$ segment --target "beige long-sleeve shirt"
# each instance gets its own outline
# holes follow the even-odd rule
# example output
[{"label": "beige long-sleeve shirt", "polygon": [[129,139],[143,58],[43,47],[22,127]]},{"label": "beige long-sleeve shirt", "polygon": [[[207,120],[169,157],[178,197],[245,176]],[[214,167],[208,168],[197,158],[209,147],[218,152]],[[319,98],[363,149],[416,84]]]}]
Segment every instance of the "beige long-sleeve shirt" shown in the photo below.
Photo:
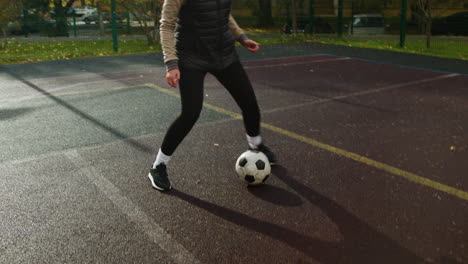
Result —
[{"label": "beige long-sleeve shirt", "polygon": [[[168,70],[179,67],[177,65],[178,58],[176,50],[175,31],[177,21],[180,9],[186,0],[165,0],[163,5],[160,23],[160,31],[161,41],[164,59],[165,64],[168,66]],[[235,38],[240,41],[247,39],[247,38],[244,32],[238,25],[231,14],[229,20],[229,26],[232,31]]]}]

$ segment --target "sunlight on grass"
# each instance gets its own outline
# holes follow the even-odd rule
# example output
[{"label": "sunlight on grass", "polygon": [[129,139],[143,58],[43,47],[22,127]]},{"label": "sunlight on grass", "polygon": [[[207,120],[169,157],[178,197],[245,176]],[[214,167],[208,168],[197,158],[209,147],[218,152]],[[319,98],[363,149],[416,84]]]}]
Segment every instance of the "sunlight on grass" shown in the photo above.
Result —
[{"label": "sunlight on grass", "polygon": [[245,28],[243,29],[247,35],[256,34],[277,34],[281,31],[279,29],[275,27],[276,28],[271,27],[273,28]]},{"label": "sunlight on grass", "polygon": [[[107,56],[125,55],[132,54],[161,52],[161,45],[147,46],[147,40],[123,40],[119,41],[119,52],[114,52],[112,48],[112,40],[92,41],[61,41],[39,42],[11,42],[6,50],[0,50],[0,65],[67,59]],[[387,50],[457,59],[468,60],[468,47],[467,42],[443,40],[436,39],[432,41],[432,47],[427,49],[425,45],[425,40],[407,40],[405,49],[400,48],[398,40],[358,39],[318,38],[304,34],[290,35],[278,34],[275,29],[263,29],[247,28],[246,31],[250,34],[265,35],[265,37],[253,38],[262,45],[281,43],[299,43],[316,42],[325,44],[344,45],[342,46]]]},{"label": "sunlight on grass", "polygon": [[323,38],[314,40],[310,39],[305,41],[315,41],[320,43],[329,44],[343,45],[351,47],[370,48],[374,49],[387,50],[409,53],[433,56],[457,59],[468,60],[468,46],[466,42],[460,41],[454,41],[434,39],[431,43],[431,48],[427,49],[425,40],[407,40],[406,43],[405,48],[399,48],[399,40],[372,40],[350,39]]},{"label": "sunlight on grass", "polygon": [[6,50],[0,50],[0,64],[5,64],[22,63],[66,59],[70,59],[92,57],[109,56],[144,53],[159,52],[161,51],[160,46],[148,46],[146,40],[123,40],[119,41],[119,52],[113,52],[112,40],[104,40],[102,41],[67,41],[45,42],[11,42]]}]

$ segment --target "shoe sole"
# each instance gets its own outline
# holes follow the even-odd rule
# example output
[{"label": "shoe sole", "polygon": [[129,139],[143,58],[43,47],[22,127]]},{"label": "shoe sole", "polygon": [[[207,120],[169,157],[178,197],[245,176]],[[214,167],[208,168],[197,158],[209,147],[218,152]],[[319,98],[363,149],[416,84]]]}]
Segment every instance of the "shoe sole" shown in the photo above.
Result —
[{"label": "shoe sole", "polygon": [[172,187],[173,186],[169,186],[169,188],[165,189],[158,186],[156,184],[154,181],[153,177],[150,172],[148,175],[148,177],[150,180],[153,188],[154,188],[160,191],[166,191],[171,189]]}]

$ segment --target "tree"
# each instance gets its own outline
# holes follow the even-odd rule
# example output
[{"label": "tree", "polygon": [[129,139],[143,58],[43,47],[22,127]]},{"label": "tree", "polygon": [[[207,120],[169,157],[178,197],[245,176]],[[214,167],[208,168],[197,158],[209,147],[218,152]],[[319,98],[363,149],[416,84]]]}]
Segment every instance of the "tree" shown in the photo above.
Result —
[{"label": "tree", "polygon": [[353,0],[352,3],[353,9],[353,13],[378,13],[382,12],[384,1],[380,0]]},{"label": "tree", "polygon": [[431,35],[432,23],[434,15],[435,7],[438,7],[438,12],[442,13],[447,10],[451,6],[457,5],[462,5],[461,1],[457,0],[410,0],[410,7],[414,10],[413,15],[415,17],[416,21],[421,27],[423,32],[426,36],[426,47],[430,48],[431,44],[431,40],[432,34]]},{"label": "tree", "polygon": [[[289,27],[291,21],[289,20],[291,15],[291,5],[295,7],[295,3],[291,3],[296,1],[294,0],[279,0],[277,3],[277,7],[280,11],[281,9],[281,14],[285,14],[286,18],[286,23]],[[297,22],[293,15],[293,18],[292,20],[293,28],[295,24],[297,27]],[[295,12],[294,10],[293,12]]]},{"label": "tree", "polygon": [[[103,16],[103,6],[102,2],[98,0],[96,4],[96,5],[98,12],[98,18],[100,34],[102,37],[105,33],[104,21]],[[90,4],[94,5],[95,4],[93,0],[93,3]]]},{"label": "tree", "polygon": [[75,1],[76,0],[67,0],[65,5],[63,5],[63,0],[53,0],[55,14],[56,16],[56,28],[55,35],[58,36],[68,36],[68,31],[67,14]]},{"label": "tree", "polygon": [[237,6],[241,6],[248,9],[252,10],[252,14],[255,18],[254,22],[256,26],[270,26],[274,24],[272,13],[272,0],[240,0],[237,2],[235,2]]},{"label": "tree", "polygon": [[291,7],[292,25],[293,33],[297,33],[297,9],[296,0],[290,0]]},{"label": "tree", "polygon": [[417,7],[418,12],[416,13],[419,21],[424,29],[424,33],[426,34],[426,44],[427,48],[430,48],[431,35],[432,15],[431,4],[431,0],[416,0],[415,3]]},{"label": "tree", "polygon": [[16,16],[20,14],[21,10],[21,2],[19,2],[15,0],[0,0],[0,27],[4,38],[4,42],[0,44],[0,50],[6,49],[8,44],[8,23],[14,21]]},{"label": "tree", "polygon": [[258,0],[258,8],[259,26],[268,26],[273,25],[272,9],[271,0]]},{"label": "tree", "polygon": [[55,16],[56,24],[55,30],[53,35],[58,36],[68,36],[68,30],[67,15],[71,7],[72,7],[76,0],[23,0],[24,8],[29,9],[37,9],[44,13],[50,11],[50,8],[53,7],[53,12]]},{"label": "tree", "polygon": [[286,9],[286,15],[288,19],[291,15],[292,31],[293,33],[297,33],[298,14],[297,16],[298,5],[303,7],[305,2],[304,0],[280,0],[279,3],[279,7],[283,9]]},{"label": "tree", "polygon": [[50,0],[23,0],[22,3],[23,7],[26,9],[34,9],[45,10],[49,10],[50,6]]},{"label": "tree", "polygon": [[125,0],[119,0],[118,3],[134,16],[142,28],[147,38],[148,45],[154,45],[159,42],[159,22],[162,8],[163,0],[135,0],[131,1]]}]

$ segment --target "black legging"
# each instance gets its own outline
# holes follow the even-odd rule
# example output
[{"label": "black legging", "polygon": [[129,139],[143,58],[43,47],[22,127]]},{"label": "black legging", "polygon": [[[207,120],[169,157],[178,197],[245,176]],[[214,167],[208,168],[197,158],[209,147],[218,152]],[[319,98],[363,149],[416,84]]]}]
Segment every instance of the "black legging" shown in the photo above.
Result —
[{"label": "black legging", "polygon": [[260,119],[260,114],[257,102],[251,83],[240,62],[241,61],[237,61],[226,68],[218,71],[206,71],[182,67],[179,68],[181,75],[179,86],[181,98],[182,110],[180,115],[172,124],[169,128],[162,143],[161,150],[166,155],[172,155],[178,146],[190,131],[198,119],[203,105],[204,94],[203,89],[205,76],[209,72],[217,78],[223,86],[227,89],[238,105],[242,112],[245,128],[248,135],[253,137],[259,135]]}]

